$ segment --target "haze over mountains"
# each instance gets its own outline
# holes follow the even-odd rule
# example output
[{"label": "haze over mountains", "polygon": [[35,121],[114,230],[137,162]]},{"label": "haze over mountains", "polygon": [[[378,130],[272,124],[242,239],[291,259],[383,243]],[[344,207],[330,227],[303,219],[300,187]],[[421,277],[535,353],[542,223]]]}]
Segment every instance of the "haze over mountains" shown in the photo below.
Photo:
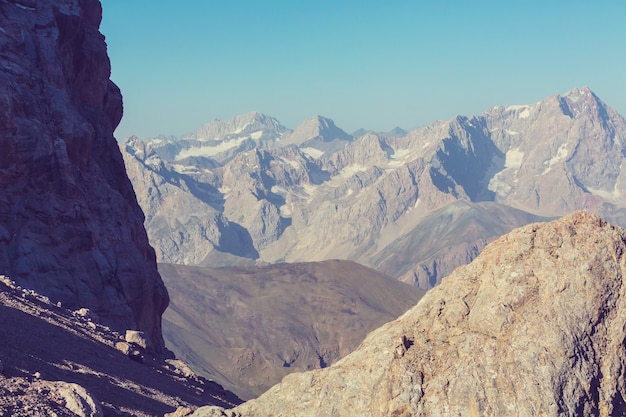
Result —
[{"label": "haze over mountains", "polygon": [[520,225],[561,215],[577,209],[589,209],[622,226],[626,221],[622,165],[626,132],[625,120],[586,87],[526,105],[492,107],[478,116],[460,116],[408,132],[366,133],[359,137],[349,136],[328,119],[315,116],[291,131],[269,116],[253,113],[222,122],[212,121],[197,132],[181,138],[139,139],[132,136],[121,146],[129,175],[146,216],[146,228],[161,262],[192,265],[248,265],[258,263],[310,261],[337,258],[353,260],[425,289],[432,287],[456,267],[472,260],[488,242]]}]

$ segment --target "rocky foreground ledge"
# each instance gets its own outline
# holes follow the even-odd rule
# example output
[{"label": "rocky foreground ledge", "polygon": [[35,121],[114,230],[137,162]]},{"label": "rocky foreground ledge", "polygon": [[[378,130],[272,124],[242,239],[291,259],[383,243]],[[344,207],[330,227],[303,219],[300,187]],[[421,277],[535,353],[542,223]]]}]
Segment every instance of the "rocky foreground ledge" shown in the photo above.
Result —
[{"label": "rocky foreground ledge", "polygon": [[463,415],[522,416],[625,415],[626,386],[624,376],[626,368],[626,288],[621,282],[626,273],[626,231],[608,224],[597,216],[582,211],[552,222],[532,224],[509,233],[488,246],[474,262],[458,269],[435,288],[429,291],[417,305],[398,319],[372,332],[357,350],[328,369],[290,375],[263,395],[231,410],[215,407],[201,407],[192,415],[197,417],[234,416],[451,416]]},{"label": "rocky foreground ledge", "polygon": [[163,359],[161,355],[154,355],[147,349],[149,340],[140,331],[117,332],[102,324],[99,317],[86,308],[71,311],[50,302],[49,298],[23,288],[7,277],[0,276],[0,338],[0,416],[51,416],[64,417],[133,416],[161,416],[181,410],[191,410],[208,403],[231,406],[240,402],[234,395],[215,383],[195,375],[181,360]]}]

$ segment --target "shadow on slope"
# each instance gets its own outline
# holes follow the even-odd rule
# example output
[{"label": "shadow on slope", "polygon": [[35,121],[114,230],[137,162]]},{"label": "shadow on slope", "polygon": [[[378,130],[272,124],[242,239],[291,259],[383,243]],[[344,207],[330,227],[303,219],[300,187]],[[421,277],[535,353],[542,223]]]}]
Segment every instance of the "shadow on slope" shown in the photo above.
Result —
[{"label": "shadow on slope", "polygon": [[[195,384],[165,366],[159,361],[144,365],[134,362],[112,346],[116,340],[109,337],[116,334],[99,325],[94,329],[83,325],[65,309],[0,290],[0,356],[4,369],[0,375],[0,399],[6,395],[26,395],[12,389],[20,381],[31,381],[38,379],[76,383],[84,387],[99,400],[106,415],[137,416],[152,416],[174,411],[180,404],[198,406],[207,402],[220,404],[237,403],[238,399],[214,383],[203,385]],[[12,410],[11,415],[29,415],[24,411]]]}]

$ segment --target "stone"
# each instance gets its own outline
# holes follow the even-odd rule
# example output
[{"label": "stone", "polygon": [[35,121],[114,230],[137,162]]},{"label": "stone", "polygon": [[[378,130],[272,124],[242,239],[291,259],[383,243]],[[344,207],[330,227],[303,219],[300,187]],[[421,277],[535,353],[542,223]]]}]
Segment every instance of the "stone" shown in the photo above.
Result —
[{"label": "stone", "polygon": [[77,316],[82,317],[91,321],[99,321],[99,320],[98,316],[89,309],[84,307],[74,311],[73,314]]},{"label": "stone", "polygon": [[46,382],[46,384],[49,389],[62,399],[63,406],[75,414],[79,417],[103,417],[104,415],[101,407],[97,399],[86,389],[78,384],[61,381]]},{"label": "stone", "polygon": [[178,407],[174,412],[165,414],[164,417],[184,417],[188,416],[194,412],[192,411],[195,411],[188,407]]},{"label": "stone", "polygon": [[198,409],[192,416],[355,416],[415,416],[492,415],[507,416],[548,415],[561,416],[584,415],[612,416],[626,414],[624,374],[626,367],[626,288],[621,280],[626,274],[626,230],[610,225],[598,216],[584,212],[577,212],[549,223],[535,223],[513,231],[492,243],[469,265],[461,267],[428,292],[416,306],[400,317],[369,334],[357,350],[329,368],[290,375],[263,395],[231,410],[212,407]]},{"label": "stone", "polygon": [[177,372],[188,378],[195,378],[197,377],[195,373],[193,371],[186,363],[181,360],[177,359],[168,359],[167,358],[166,363],[170,364],[175,370]]},{"label": "stone", "polygon": [[0,48],[2,55],[0,66],[0,255],[0,269],[22,287],[36,292],[72,310],[84,307],[98,315],[103,323],[117,329],[135,328],[144,331],[158,352],[165,350],[161,334],[161,316],[168,303],[168,296],[157,270],[155,253],[149,244],[143,224],[144,218],[127,175],[113,131],[120,121],[123,110],[120,90],[110,79],[110,64],[103,35],[98,30],[102,14],[101,4],[96,0],[55,0],[36,2],[36,7],[25,6],[23,1],[9,0],[1,3],[2,27],[0,31]]},{"label": "stone", "polygon": [[151,348],[150,340],[146,338],[146,334],[144,332],[135,330],[126,330],[125,337],[125,341],[138,346],[145,350],[150,350]]},{"label": "stone", "polygon": [[124,354],[128,356],[131,350],[131,346],[129,343],[125,342],[116,342],[115,344],[115,348]]},{"label": "stone", "polygon": [[132,360],[140,364],[144,364],[145,362],[145,358],[141,351],[140,351],[136,349],[131,349],[128,354],[128,357]]}]

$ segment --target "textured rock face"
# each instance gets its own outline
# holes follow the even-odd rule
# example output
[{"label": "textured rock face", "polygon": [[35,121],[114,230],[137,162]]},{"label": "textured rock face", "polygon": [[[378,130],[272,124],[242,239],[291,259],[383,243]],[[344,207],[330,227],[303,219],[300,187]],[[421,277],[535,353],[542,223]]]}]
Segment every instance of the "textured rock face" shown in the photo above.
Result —
[{"label": "textured rock face", "polygon": [[199,409],[195,416],[439,416],[462,415],[546,415],[557,416],[590,415],[609,416],[626,414],[626,387],[625,383],[626,353],[623,343],[626,337],[626,289],[621,283],[626,271],[626,231],[609,225],[595,215],[578,212],[551,223],[533,224],[517,229],[488,246],[472,264],[460,268],[427,293],[418,305],[396,320],[372,332],[356,351],[328,369],[291,375],[258,399],[250,401],[230,411],[213,408]]},{"label": "textured rock face", "polygon": [[23,286],[33,289],[70,308],[87,307],[109,324],[119,329],[136,328],[147,332],[157,349],[163,348],[160,320],[168,301],[167,293],[157,272],[154,251],[148,244],[142,214],[127,176],[113,132],[122,117],[121,91],[109,80],[110,68],[104,38],[98,31],[102,6],[95,0],[8,1],[0,2],[1,29],[0,34],[0,210],[0,272],[11,276]]}]

